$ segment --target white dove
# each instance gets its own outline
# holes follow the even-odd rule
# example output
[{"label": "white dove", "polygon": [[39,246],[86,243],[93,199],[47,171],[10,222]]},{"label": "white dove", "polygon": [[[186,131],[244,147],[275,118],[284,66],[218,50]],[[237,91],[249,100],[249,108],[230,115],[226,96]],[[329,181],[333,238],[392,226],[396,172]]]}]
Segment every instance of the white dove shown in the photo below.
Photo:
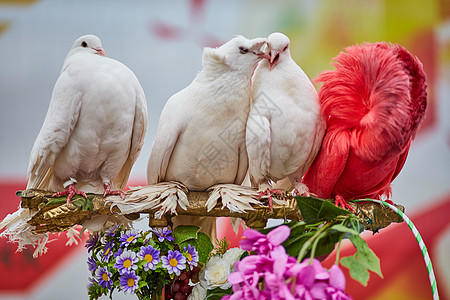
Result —
[{"label": "white dove", "polygon": [[[32,188],[56,191],[56,195],[68,194],[67,202],[77,193],[85,196],[85,192],[123,195],[122,191],[128,179],[132,166],[137,158],[142,147],[146,129],[147,117],[146,99],[138,80],[132,71],[120,62],[106,57],[99,38],[93,35],[85,35],[76,40],[64,61],[61,73],[55,85],[46,118],[33,146],[30,157],[27,190]],[[9,237],[10,241],[18,242],[18,250],[23,249],[25,245],[30,244],[36,248],[33,257],[46,252],[45,245],[48,241],[48,234],[32,234],[34,227],[27,223],[37,211],[21,208],[14,213],[7,216],[0,224],[0,228],[8,227],[1,235]],[[97,216],[82,224],[88,229],[98,231],[108,222],[127,222],[119,217]],[[74,238],[75,231],[72,227],[66,232],[70,242],[78,242]]]},{"label": "white dove", "polygon": [[308,192],[308,188],[301,183],[301,179],[314,159],[320,147],[325,129],[325,123],[320,111],[320,105],[317,92],[308,77],[290,56],[289,46],[290,42],[288,37],[281,33],[272,33],[267,40],[267,46],[270,53],[258,66],[253,77],[252,88],[253,102],[246,129],[246,141],[249,160],[249,173],[252,186],[260,188],[260,196],[265,194],[269,196],[269,205],[272,200],[271,194],[279,192],[271,189],[271,184],[286,178],[290,189],[296,188],[298,193],[303,194]]},{"label": "white dove", "polygon": [[[177,181],[182,183],[191,191],[204,191],[212,186],[219,184],[241,184],[245,177],[248,167],[248,162],[245,141],[245,129],[247,117],[250,110],[251,76],[257,64],[262,58],[260,49],[266,40],[259,38],[250,40],[238,35],[218,48],[204,48],[202,62],[203,68],[189,86],[172,96],[167,102],[161,114],[154,144],[149,158],[147,172],[148,185],[152,185],[165,181]],[[175,223],[189,224],[187,216],[179,216]],[[162,211],[168,211],[169,207],[162,206]],[[196,224],[200,223],[200,218],[195,218]]]},{"label": "white dove", "polygon": [[56,195],[68,195],[67,199],[68,203],[74,194],[79,194],[85,196],[85,192],[100,193],[107,195],[124,195],[122,191],[126,184],[132,167],[138,156],[143,144],[147,121],[147,108],[146,99],[142,88],[134,73],[119,61],[106,57],[99,38],[93,35],[85,35],[75,41],[64,62],[61,73],[54,87],[46,118],[33,146],[30,157],[27,189],[35,188],[56,191]]}]

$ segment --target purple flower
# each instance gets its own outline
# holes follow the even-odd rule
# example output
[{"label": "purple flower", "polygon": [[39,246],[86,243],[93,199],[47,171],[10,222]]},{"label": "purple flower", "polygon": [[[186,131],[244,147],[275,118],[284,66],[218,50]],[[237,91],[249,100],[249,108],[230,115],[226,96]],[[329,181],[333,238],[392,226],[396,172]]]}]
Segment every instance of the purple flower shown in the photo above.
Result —
[{"label": "purple flower", "polygon": [[170,241],[174,241],[174,238],[171,236],[168,235],[172,233],[173,232],[166,227],[164,228],[160,228],[152,229],[152,230],[156,235],[157,236],[159,241],[162,242],[166,239],[166,240]]},{"label": "purple flower", "polygon": [[130,293],[134,293],[134,292],[137,288],[138,290],[140,277],[136,275],[134,271],[130,271],[132,272],[127,272],[123,274],[120,278],[120,287],[121,287],[125,294]]},{"label": "purple flower", "polygon": [[120,246],[123,247],[128,247],[131,243],[135,243],[137,240],[137,238],[141,236],[139,232],[136,230],[132,229],[127,231],[126,232],[126,233],[121,236],[119,240],[121,242],[122,242]]},{"label": "purple flower", "polygon": [[102,260],[104,261],[108,261],[111,256],[112,256],[113,252],[114,243],[112,241],[108,241],[104,248]]},{"label": "purple flower", "polygon": [[154,270],[156,269],[156,265],[159,263],[160,259],[159,254],[160,256],[160,250],[155,249],[151,246],[144,247],[143,245],[138,255],[138,257],[145,261],[144,268],[145,271]]},{"label": "purple flower", "polygon": [[89,239],[86,242],[85,247],[87,248],[88,252],[92,251],[93,247],[96,245],[99,240],[99,234],[93,234],[95,235],[91,235]]},{"label": "purple flower", "polygon": [[267,255],[276,247],[280,246],[289,236],[290,232],[290,228],[285,225],[281,225],[271,231],[266,235],[263,234],[253,229],[249,229],[245,230],[243,234],[245,238],[241,240],[239,244],[241,249],[249,251],[253,251],[258,254],[262,254]]},{"label": "purple flower", "polygon": [[178,277],[180,275],[181,271],[182,270],[186,268],[186,258],[177,250],[173,251],[169,250],[167,256],[162,256],[161,258],[162,262],[162,266],[167,269],[169,274],[175,273]]},{"label": "purple flower", "polygon": [[143,241],[143,245],[145,246],[148,245],[151,240],[152,233],[151,235],[151,233],[147,235]]},{"label": "purple flower", "polygon": [[123,274],[137,269],[138,268],[137,264],[139,260],[137,256],[136,257],[136,253],[130,250],[125,250],[121,255],[116,257],[116,262],[114,266],[119,272],[119,274]]},{"label": "purple flower", "polygon": [[184,247],[185,255],[186,255],[187,263],[189,266],[191,270],[198,265],[199,258],[198,253],[195,248],[189,244],[188,243],[188,248]]},{"label": "purple flower", "polygon": [[123,249],[119,248],[115,254],[114,252],[114,258],[115,260],[118,256],[122,255],[123,251]]},{"label": "purple flower", "polygon": [[88,265],[88,268],[90,272],[94,272],[97,268],[97,264],[95,260],[94,260],[92,256],[90,256],[87,261]]},{"label": "purple flower", "polygon": [[87,285],[87,288],[89,291],[91,287],[97,284],[98,284],[96,280],[94,279],[96,278],[90,277]]},{"label": "purple flower", "polygon": [[108,229],[105,233],[106,236],[111,236],[111,237],[115,235],[115,234],[120,227],[121,226],[117,224],[113,226]]},{"label": "purple flower", "polygon": [[99,285],[104,288],[110,289],[113,283],[111,279],[112,275],[112,273],[108,271],[109,270],[105,267],[99,267],[95,273],[96,280],[97,280]]}]

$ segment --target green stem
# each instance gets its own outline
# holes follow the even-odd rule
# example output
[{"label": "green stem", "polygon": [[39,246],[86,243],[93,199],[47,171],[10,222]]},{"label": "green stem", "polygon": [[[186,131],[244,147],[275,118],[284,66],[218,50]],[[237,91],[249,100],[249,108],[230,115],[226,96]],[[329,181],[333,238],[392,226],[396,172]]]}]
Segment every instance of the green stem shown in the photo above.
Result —
[{"label": "green stem", "polygon": [[325,233],[324,231],[322,234],[317,237],[314,241],[311,249],[310,260],[312,262],[318,243],[321,239],[327,235],[326,231]]},{"label": "green stem", "polygon": [[341,244],[344,234],[341,234],[340,237],[338,244],[336,253],[336,257],[335,264],[338,265],[339,263],[339,258],[340,254]]},{"label": "green stem", "polygon": [[324,225],[320,228],[317,231],[314,235],[305,242],[300,251],[298,257],[297,262],[301,262],[305,255],[307,250],[311,245],[318,237],[322,235],[322,233],[326,230],[331,226],[334,225],[334,224],[330,222],[330,223]]}]

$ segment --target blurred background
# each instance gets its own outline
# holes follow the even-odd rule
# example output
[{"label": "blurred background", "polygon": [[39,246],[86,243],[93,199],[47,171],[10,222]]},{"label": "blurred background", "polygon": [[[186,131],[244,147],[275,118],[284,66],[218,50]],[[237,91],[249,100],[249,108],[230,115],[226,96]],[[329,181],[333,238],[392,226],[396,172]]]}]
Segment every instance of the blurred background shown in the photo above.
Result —
[{"label": "blurred background", "polygon": [[[132,171],[129,185],[146,184],[146,165],[162,108],[169,97],[189,84],[200,69],[203,46],[215,47],[239,34],[248,38],[265,37],[277,30],[290,36],[292,56],[312,80],[322,71],[332,68],[330,61],[344,48],[356,43],[386,41],[401,44],[421,59],[428,77],[428,105],[426,118],[418,135],[413,143],[405,166],[393,185],[393,201],[406,206],[406,213],[418,227],[430,252],[437,276],[441,299],[449,299],[450,291],[450,57],[450,4],[448,0],[423,0],[269,1],[214,1],[202,0],[180,1],[114,1],[0,0],[0,220],[16,209],[21,201],[14,192],[25,188],[29,153],[45,117],[54,84],[59,75],[64,59],[76,38],[91,33],[100,37],[108,56],[121,61],[134,71],[143,86],[148,101],[149,121],[145,145]],[[86,287],[88,281],[87,254],[83,244],[76,246],[65,246],[66,237],[50,243],[48,254],[36,259],[32,259],[32,248],[15,254],[16,246],[0,238],[0,299],[88,299]],[[363,235],[381,260],[384,280],[372,274],[367,288],[348,279],[347,292],[356,299],[431,299],[431,293],[425,265],[417,243],[405,224],[395,224],[375,235]],[[131,299],[135,297],[115,294],[114,299]],[[344,253],[352,253],[351,247],[344,247]]]}]

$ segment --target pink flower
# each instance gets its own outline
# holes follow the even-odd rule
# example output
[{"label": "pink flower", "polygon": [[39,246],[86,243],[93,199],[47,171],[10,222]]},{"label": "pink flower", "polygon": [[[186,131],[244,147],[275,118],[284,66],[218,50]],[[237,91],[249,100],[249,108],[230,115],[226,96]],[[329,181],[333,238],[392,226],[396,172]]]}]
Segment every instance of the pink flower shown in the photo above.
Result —
[{"label": "pink flower", "polygon": [[292,295],[288,285],[283,277],[284,276],[279,276],[273,273],[271,273],[267,272],[264,277],[264,281],[266,288],[270,293],[270,299],[274,299],[293,300],[295,299],[293,295]]},{"label": "pink flower", "polygon": [[258,254],[262,254],[266,255],[276,247],[281,245],[289,236],[290,232],[290,228],[286,225],[282,225],[271,231],[266,235],[263,234],[253,229],[248,229],[243,232],[244,237],[239,244],[242,250],[253,251]]},{"label": "pink flower", "polygon": [[298,273],[296,278],[295,295],[300,299],[326,299],[325,294],[325,289],[327,285],[326,281],[322,280],[317,280],[317,276],[318,274],[316,268],[312,265],[306,264]]},{"label": "pink flower", "polygon": [[[224,299],[235,300],[243,299],[250,300],[260,300],[270,299],[268,292],[263,290],[259,290],[258,285],[260,279],[260,275],[256,272],[248,276],[243,276],[243,274],[239,272],[234,272],[229,275],[228,279],[231,284],[232,282],[233,288],[233,293],[230,297]],[[239,266],[235,264],[235,268]]]},{"label": "pink flower", "polygon": [[337,265],[334,265],[330,268],[329,273],[329,285],[325,290],[328,299],[337,300],[347,300],[352,298],[344,292],[346,284],[345,279],[345,277],[342,271]]},{"label": "pink flower", "polygon": [[253,274],[255,272],[262,274],[271,270],[272,272],[274,260],[267,256],[253,255],[244,257],[241,261],[237,261],[234,266],[236,270],[240,272],[245,275]]},{"label": "pink flower", "polygon": [[241,261],[236,261],[234,265],[236,271],[228,275],[228,280],[233,286],[233,295],[221,298],[226,300],[249,299],[269,299],[292,300],[299,299],[312,300],[316,299],[347,300],[352,298],[344,292],[345,286],[345,277],[337,265],[332,267],[328,272],[317,259],[306,259],[301,263],[297,263],[296,259],[287,254],[282,244],[290,234],[289,226],[282,225],[265,235],[253,229],[249,229],[244,232],[245,239],[241,240],[240,245],[243,250],[253,251],[258,254],[244,257]]}]

